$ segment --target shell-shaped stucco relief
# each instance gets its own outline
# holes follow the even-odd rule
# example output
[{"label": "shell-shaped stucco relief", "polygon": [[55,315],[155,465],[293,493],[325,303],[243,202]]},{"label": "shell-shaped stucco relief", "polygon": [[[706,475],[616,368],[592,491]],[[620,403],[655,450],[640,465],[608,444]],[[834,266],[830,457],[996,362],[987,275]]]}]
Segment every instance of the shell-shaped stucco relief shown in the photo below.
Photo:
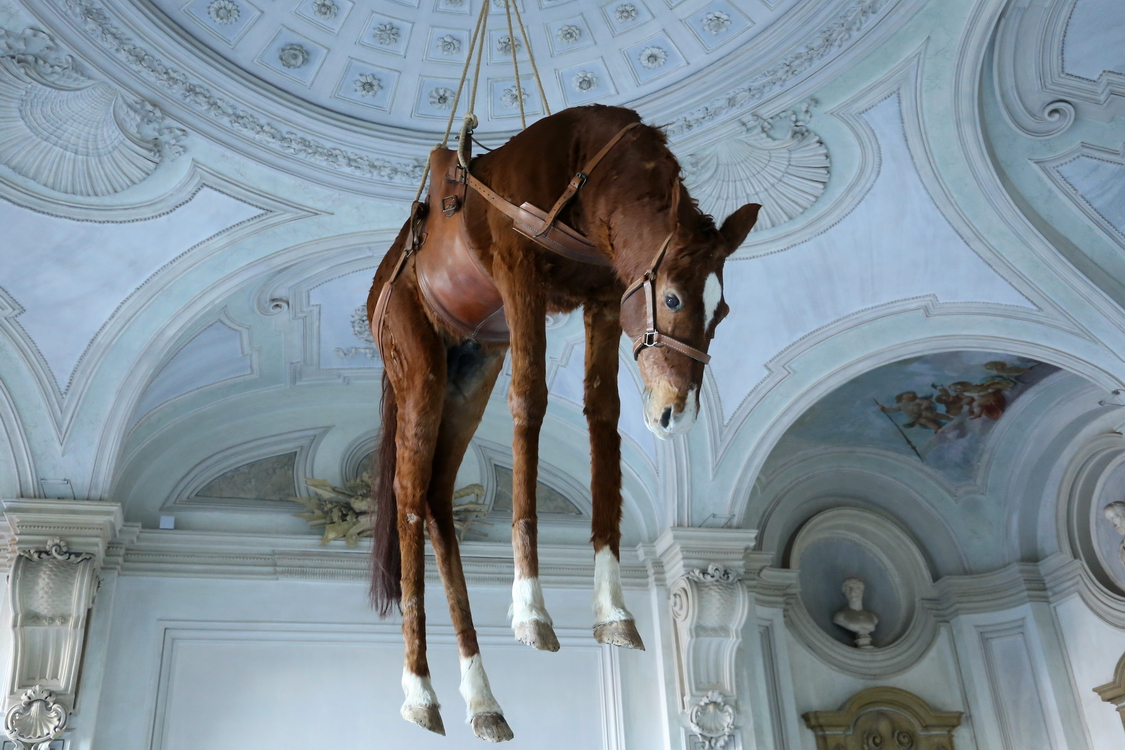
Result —
[{"label": "shell-shaped stucco relief", "polygon": [[144,101],[128,98],[107,84],[90,80],[74,69],[69,59],[55,54],[51,43],[36,53],[0,53],[0,163],[40,185],[65,194],[88,197],[109,196],[144,181],[164,160],[177,156],[183,151],[178,145],[185,131],[166,125],[161,111]]},{"label": "shell-shaped stucco relief", "polygon": [[759,231],[777,226],[803,213],[823,194],[829,178],[830,164],[827,148],[816,133],[808,129],[808,103],[799,112],[787,111],[767,120],[755,118],[743,124],[744,132],[738,136],[721,140],[683,159],[686,183],[703,208],[720,220],[747,202],[761,203],[762,208],[753,231]]}]

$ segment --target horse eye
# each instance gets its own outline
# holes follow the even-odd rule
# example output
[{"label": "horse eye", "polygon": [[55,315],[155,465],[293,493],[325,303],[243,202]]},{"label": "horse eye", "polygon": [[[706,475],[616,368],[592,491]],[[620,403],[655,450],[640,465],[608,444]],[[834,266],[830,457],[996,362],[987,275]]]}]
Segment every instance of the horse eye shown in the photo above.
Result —
[{"label": "horse eye", "polygon": [[677,311],[681,306],[681,300],[674,292],[665,292],[664,299],[665,304],[671,311]]}]

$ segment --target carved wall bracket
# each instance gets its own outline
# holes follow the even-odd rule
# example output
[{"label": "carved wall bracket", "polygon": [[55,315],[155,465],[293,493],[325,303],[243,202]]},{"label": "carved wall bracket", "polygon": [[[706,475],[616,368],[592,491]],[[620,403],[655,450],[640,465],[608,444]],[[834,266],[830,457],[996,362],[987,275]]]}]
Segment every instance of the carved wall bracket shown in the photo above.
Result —
[{"label": "carved wall bracket", "polygon": [[109,503],[14,499],[4,501],[4,510],[15,536],[8,588],[12,612],[13,652],[7,684],[7,708],[4,729],[18,750],[44,750],[66,728],[69,714],[75,707],[89,611],[93,605],[106,546],[122,526],[121,506]]},{"label": "carved wall bracket", "polygon": [[671,581],[670,600],[678,690],[685,746],[697,750],[740,750],[743,746],[741,734],[738,697],[740,692],[736,662],[751,607],[751,597],[742,580],[745,570],[745,554],[753,547],[754,531],[732,530],[671,529],[656,543]]}]

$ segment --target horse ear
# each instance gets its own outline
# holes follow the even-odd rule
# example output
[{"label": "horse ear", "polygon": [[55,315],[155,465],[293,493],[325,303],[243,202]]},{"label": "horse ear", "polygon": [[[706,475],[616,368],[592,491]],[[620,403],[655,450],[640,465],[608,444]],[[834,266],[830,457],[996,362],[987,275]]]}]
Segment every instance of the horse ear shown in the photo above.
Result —
[{"label": "horse ear", "polygon": [[752,203],[743,206],[728,216],[722,225],[720,232],[729,245],[728,255],[736,250],[742,243],[749,232],[756,222],[761,205]]}]

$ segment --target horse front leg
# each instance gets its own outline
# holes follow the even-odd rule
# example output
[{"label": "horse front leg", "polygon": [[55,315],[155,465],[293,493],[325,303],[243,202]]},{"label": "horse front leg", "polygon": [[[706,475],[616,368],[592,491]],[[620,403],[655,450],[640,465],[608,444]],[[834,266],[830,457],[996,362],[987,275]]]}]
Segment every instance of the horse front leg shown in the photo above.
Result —
[{"label": "horse front leg", "polygon": [[512,374],[509,396],[509,405],[513,420],[513,516],[512,535],[515,569],[513,586],[512,625],[516,640],[540,650],[557,651],[559,646],[551,618],[546,609],[538,574],[536,498],[539,437],[547,402],[545,363],[546,340],[545,325],[546,308],[542,276],[534,264],[534,252],[522,252],[517,246],[510,263],[494,263],[495,278],[503,296],[510,331]]},{"label": "horse front leg", "polygon": [[431,469],[440,427],[446,364],[444,347],[419,308],[410,304],[416,297],[400,292],[391,301],[393,315],[389,315],[383,342],[389,347],[384,360],[398,404],[396,438],[397,456],[394,482],[401,561],[401,590],[402,630],[405,648],[405,661],[402,679],[405,700],[401,710],[403,718],[435,733],[445,734],[438,700],[431,683],[426,652],[424,600],[424,526],[427,515],[427,496],[431,478]]},{"label": "horse front leg", "polygon": [[618,304],[616,300],[599,305],[587,304],[584,315],[586,338],[586,370],[584,386],[584,410],[590,434],[593,513],[592,524],[592,540],[595,552],[595,585],[593,603],[595,616],[594,637],[598,642],[644,650],[644,646],[631,615],[625,607],[620,575],[620,525],[622,513],[619,421],[620,399],[618,388],[618,348],[621,335]]}]

